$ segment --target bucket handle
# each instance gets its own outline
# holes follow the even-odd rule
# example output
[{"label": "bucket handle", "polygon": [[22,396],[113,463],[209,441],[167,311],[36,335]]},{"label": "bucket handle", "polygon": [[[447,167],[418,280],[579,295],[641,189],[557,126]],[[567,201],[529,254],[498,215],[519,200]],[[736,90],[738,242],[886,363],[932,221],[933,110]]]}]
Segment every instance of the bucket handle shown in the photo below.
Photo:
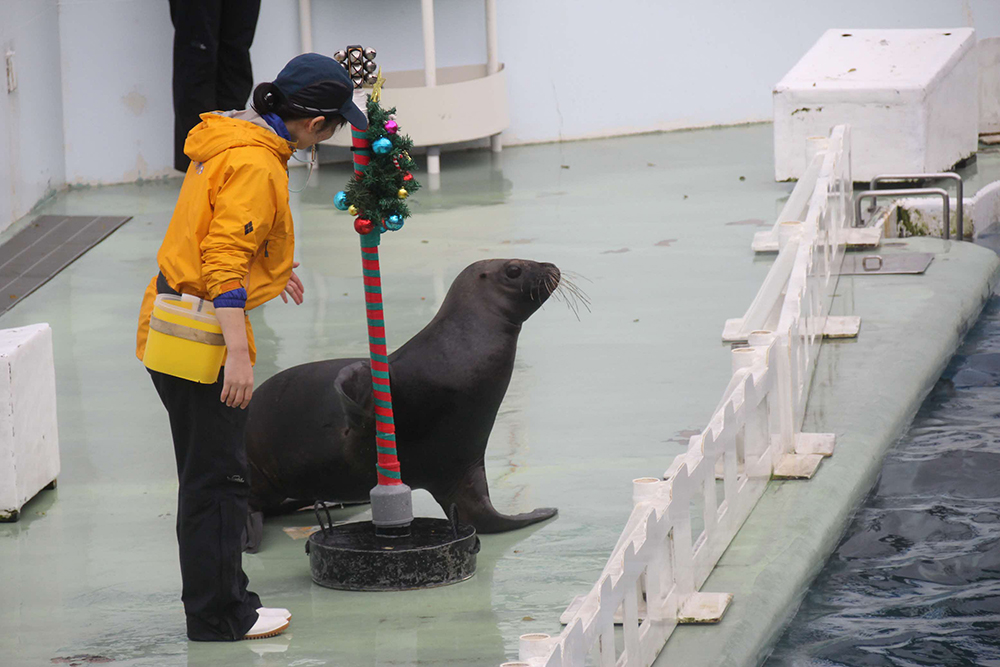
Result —
[{"label": "bucket handle", "polygon": [[[452,503],[450,506],[448,512],[448,519],[451,525],[453,534],[453,538],[457,540],[459,536],[458,529],[458,511],[457,504]],[[472,554],[478,554],[481,548],[481,544],[478,533],[468,551]]]},{"label": "bucket handle", "polygon": [[453,539],[458,539],[458,509],[457,504],[453,503],[449,506],[448,514],[448,518],[450,522],[453,535]]},{"label": "bucket handle", "polygon": [[[325,537],[328,533],[328,530],[332,530],[333,522],[327,505],[322,501],[316,501],[314,505],[314,512],[321,530]],[[320,514],[320,508],[325,511],[327,521],[327,525],[324,525],[323,520]]]}]

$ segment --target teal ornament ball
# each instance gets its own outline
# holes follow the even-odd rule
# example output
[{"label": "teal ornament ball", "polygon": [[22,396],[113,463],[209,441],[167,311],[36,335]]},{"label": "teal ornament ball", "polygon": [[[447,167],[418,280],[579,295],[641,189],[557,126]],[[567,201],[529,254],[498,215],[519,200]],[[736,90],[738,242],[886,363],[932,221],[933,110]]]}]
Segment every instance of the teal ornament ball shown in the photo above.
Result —
[{"label": "teal ornament ball", "polygon": [[391,151],[392,147],[392,142],[388,139],[383,137],[377,140],[372,144],[372,148],[375,153],[381,154],[385,154]]},{"label": "teal ornament ball", "polygon": [[349,205],[347,201],[347,196],[345,191],[338,191],[334,198],[334,204],[337,209],[343,211],[347,210]]},{"label": "teal ornament ball", "polygon": [[388,230],[392,231],[396,231],[402,228],[404,223],[402,216],[395,214],[388,217],[385,221],[386,226]]}]

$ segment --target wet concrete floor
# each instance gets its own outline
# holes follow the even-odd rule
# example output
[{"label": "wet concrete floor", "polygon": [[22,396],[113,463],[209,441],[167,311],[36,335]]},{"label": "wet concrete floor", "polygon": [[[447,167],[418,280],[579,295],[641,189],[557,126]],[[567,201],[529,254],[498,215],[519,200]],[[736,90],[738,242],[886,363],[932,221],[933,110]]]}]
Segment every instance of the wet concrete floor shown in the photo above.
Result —
[{"label": "wet concrete floor", "polygon": [[[312,584],[303,544],[283,529],[314,525],[310,513],[267,521],[262,552],[243,557],[252,587],[269,606],[289,607],[294,616],[290,631],[274,640],[201,645],[185,639],[174,531],[176,479],[166,415],[134,350],[135,321],[143,289],[156,270],[155,257],[179,189],[180,180],[70,191],[41,207],[37,214],[132,215],[134,219],[0,319],[2,328],[49,321],[54,333],[62,470],[57,491],[44,492],[25,507],[19,524],[0,524],[0,662],[14,666],[109,660],[122,665],[490,665],[515,658],[520,633],[560,631],[558,616],[573,597],[586,592],[596,579],[630,511],[631,478],[658,475],[709,417],[730,377],[729,351],[720,341],[724,319],[743,315],[773,259],[755,258],[749,247],[754,232],[771,224],[792,185],[772,182],[772,127],[760,125],[507,149],[498,159],[484,151],[444,155],[440,191],[423,190],[412,197],[414,214],[402,231],[386,236],[381,250],[389,346],[398,347],[430,320],[453,277],[470,262],[486,257],[517,257],[553,262],[573,275],[592,301],[590,312],[550,301],[523,326],[514,376],[486,453],[493,503],[505,513],[556,505],[561,514],[545,524],[507,534],[483,536],[477,576],[461,585],[416,592],[373,594],[336,592]],[[349,176],[346,166],[324,166],[292,201],[306,302],[299,307],[276,300],[251,314],[259,347],[256,382],[297,363],[367,353],[358,244],[349,215],[335,211],[331,200]],[[443,516],[429,494],[415,493],[418,515]],[[362,508],[338,511],[336,518],[365,517]],[[293,169],[291,186],[298,189],[306,172]],[[978,172],[994,164],[981,158]]]}]

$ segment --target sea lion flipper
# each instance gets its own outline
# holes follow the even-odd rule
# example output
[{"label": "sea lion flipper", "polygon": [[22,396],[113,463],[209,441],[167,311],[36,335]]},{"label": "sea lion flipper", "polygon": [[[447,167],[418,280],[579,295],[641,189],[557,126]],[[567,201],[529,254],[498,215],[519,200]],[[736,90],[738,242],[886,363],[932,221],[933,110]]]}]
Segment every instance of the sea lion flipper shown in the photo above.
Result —
[{"label": "sea lion flipper", "polygon": [[370,363],[366,360],[361,360],[343,368],[336,377],[334,384],[343,411],[349,425],[352,429],[363,430],[373,429],[375,420]]},{"label": "sea lion flipper", "polygon": [[432,493],[447,515],[451,517],[452,507],[457,508],[458,521],[474,526],[479,533],[498,533],[517,529],[555,517],[559,511],[555,508],[538,508],[530,512],[514,515],[504,515],[494,508],[490,499],[484,464],[482,461],[467,470],[460,481],[450,492],[443,494]]}]

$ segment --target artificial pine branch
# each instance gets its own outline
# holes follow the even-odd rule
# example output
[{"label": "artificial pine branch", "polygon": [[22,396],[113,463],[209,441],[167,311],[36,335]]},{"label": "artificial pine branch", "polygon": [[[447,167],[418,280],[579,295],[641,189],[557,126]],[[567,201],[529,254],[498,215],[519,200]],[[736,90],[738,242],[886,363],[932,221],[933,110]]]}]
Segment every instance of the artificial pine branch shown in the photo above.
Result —
[{"label": "artificial pine branch", "polygon": [[354,178],[346,186],[347,203],[355,206],[359,210],[358,217],[370,220],[378,226],[391,216],[396,214],[405,220],[411,213],[404,199],[398,197],[399,189],[405,189],[410,195],[421,187],[416,179],[404,181],[404,175],[413,171],[416,166],[408,152],[412,147],[412,140],[401,132],[387,133],[385,126],[396,108],[385,109],[369,95],[367,105],[367,113],[369,121],[366,138],[372,146],[380,139],[387,138],[393,146],[387,153],[380,154],[372,150],[370,163],[360,179]]}]

